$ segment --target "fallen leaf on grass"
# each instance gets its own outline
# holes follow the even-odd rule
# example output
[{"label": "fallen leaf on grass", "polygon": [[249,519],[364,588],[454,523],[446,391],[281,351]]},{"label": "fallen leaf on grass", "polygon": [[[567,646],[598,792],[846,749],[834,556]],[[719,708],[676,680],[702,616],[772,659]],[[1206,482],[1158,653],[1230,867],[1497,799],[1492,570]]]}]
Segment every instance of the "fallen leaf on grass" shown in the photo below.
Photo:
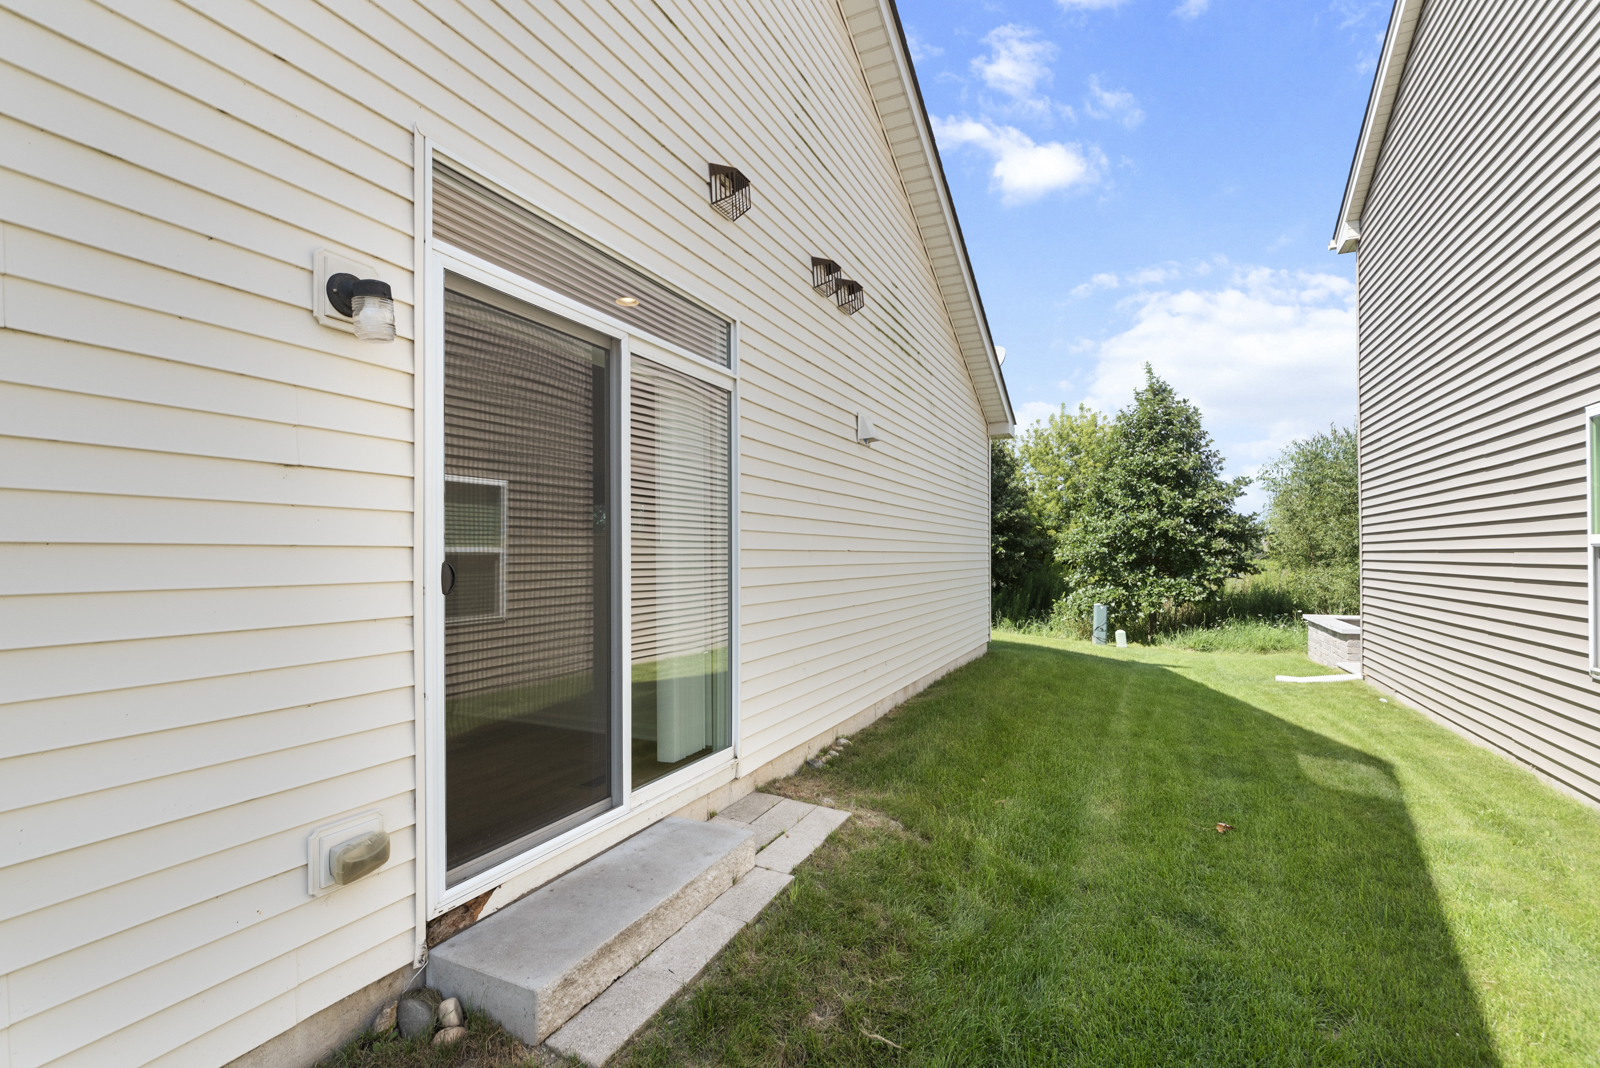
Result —
[{"label": "fallen leaf on grass", "polygon": [[904,1047],[878,1034],[868,1031],[863,1027],[860,1029],[862,1034],[870,1039],[878,1041],[900,1050],[904,1050]]},{"label": "fallen leaf on grass", "polygon": [[1216,824],[1216,829],[1219,834],[1226,833],[1235,829],[1234,827],[1228,824],[1220,822]]}]

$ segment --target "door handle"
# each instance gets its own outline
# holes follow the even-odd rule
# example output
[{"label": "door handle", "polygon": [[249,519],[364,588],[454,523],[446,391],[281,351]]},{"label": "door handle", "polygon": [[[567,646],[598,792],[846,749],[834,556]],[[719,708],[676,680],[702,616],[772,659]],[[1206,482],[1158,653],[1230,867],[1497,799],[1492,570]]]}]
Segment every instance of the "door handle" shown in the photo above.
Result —
[{"label": "door handle", "polygon": [[448,596],[456,583],[457,575],[452,564],[447,561],[442,564],[441,571],[441,588],[443,595]]}]

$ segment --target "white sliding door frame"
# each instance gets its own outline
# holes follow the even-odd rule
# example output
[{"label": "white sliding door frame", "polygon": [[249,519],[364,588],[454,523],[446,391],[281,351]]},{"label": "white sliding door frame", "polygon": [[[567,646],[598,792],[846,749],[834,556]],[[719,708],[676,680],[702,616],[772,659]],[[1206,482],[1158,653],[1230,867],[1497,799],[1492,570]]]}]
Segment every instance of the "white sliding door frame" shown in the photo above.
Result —
[{"label": "white sliding door frame", "polygon": [[[426,922],[586,840],[665,797],[688,790],[736,764],[741,750],[739,702],[739,323],[730,315],[730,366],[726,369],[663,339],[644,333],[609,314],[564,296],[431,236],[431,161],[435,156],[495,187],[581,238],[583,233],[514,192],[481,170],[442,151],[419,135],[419,165],[428,167],[424,207],[418,211],[422,265],[416,293],[421,323],[416,364],[416,428],[420,469],[417,573],[423,591],[418,603],[416,674],[419,695],[418,810],[419,883],[418,960],[425,958]],[[614,522],[620,552],[614,555],[617,625],[613,627],[612,683],[622,708],[613,741],[622,753],[613,809],[452,886],[446,886],[445,807],[444,605],[438,577],[444,560],[444,284],[447,271],[490,287],[545,312],[611,338],[617,379],[612,474],[618,481]],[[631,359],[636,355],[722,389],[729,394],[730,632],[729,665],[731,746],[634,791],[632,790]]]}]

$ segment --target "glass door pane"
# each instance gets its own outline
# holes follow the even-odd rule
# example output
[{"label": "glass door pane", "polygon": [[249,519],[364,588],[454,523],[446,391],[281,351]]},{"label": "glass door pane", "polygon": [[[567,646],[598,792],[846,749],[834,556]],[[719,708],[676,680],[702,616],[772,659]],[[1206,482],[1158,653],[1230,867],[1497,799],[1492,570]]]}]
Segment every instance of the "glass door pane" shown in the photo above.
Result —
[{"label": "glass door pane", "polygon": [[611,807],[614,788],[613,707],[610,663],[612,580],[609,456],[610,348],[551,325],[551,317],[490,290],[447,274],[445,301],[445,664],[447,884],[459,882]]},{"label": "glass door pane", "polygon": [[632,786],[637,787],[731,746],[730,636],[731,632],[730,399],[728,392],[637,357],[631,362],[632,654]]}]

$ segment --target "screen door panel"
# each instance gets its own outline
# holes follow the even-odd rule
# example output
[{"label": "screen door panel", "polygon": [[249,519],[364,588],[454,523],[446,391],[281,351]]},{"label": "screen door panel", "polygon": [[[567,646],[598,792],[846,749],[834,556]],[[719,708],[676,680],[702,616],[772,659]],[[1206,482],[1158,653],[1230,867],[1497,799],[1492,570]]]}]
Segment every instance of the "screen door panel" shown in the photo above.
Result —
[{"label": "screen door panel", "polygon": [[609,525],[609,350],[546,324],[542,315],[447,275],[445,299],[445,605],[446,795],[447,883],[455,884],[609,807],[613,791],[613,708],[610,664],[612,555]]}]

